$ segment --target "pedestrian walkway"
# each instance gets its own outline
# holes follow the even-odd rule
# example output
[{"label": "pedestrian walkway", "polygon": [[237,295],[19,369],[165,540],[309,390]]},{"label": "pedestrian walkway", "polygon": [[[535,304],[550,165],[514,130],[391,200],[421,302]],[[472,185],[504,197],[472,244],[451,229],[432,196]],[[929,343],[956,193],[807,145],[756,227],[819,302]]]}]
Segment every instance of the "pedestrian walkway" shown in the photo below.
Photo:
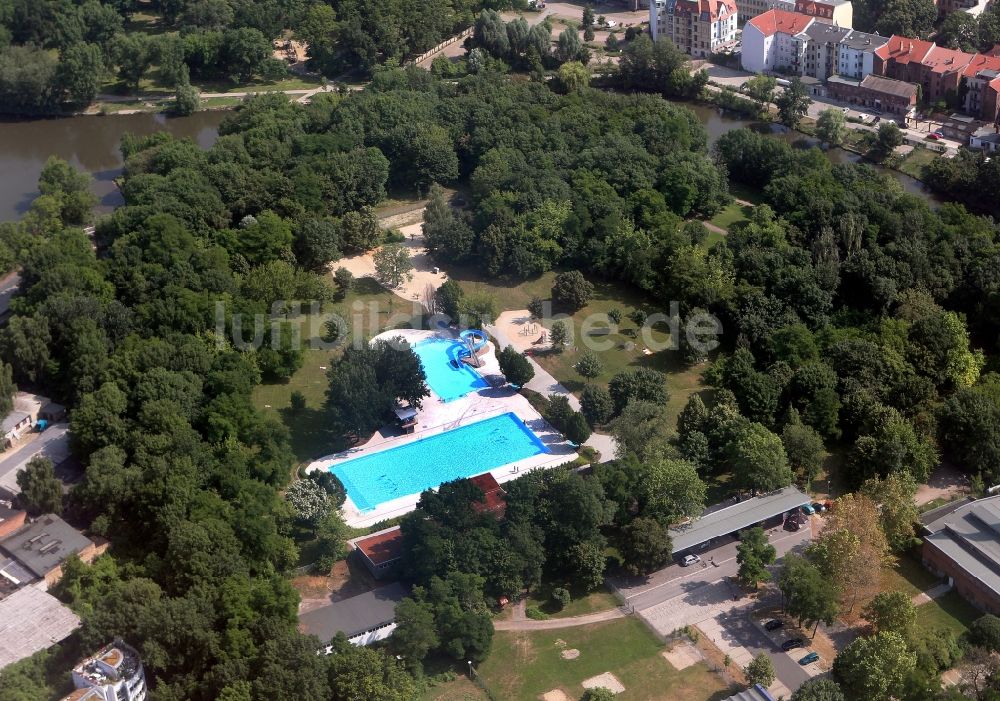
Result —
[{"label": "pedestrian walkway", "polygon": [[952,589],[952,584],[946,582],[940,584],[916,595],[912,599],[913,606],[920,606],[929,602],[942,596]]},{"label": "pedestrian walkway", "polygon": [[626,612],[621,608],[617,607],[605,611],[573,617],[538,620],[529,619],[523,620],[494,621],[494,630],[532,631],[537,630],[550,630],[575,627],[614,620],[626,617]]}]

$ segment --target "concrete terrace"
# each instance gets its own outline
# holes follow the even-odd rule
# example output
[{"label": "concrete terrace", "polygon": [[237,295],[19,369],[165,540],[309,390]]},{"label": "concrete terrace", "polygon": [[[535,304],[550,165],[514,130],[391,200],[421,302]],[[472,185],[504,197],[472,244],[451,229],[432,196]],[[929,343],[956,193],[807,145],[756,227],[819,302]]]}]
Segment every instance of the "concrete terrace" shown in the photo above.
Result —
[{"label": "concrete terrace", "polygon": [[[526,399],[509,386],[484,388],[448,402],[443,401],[432,392],[424,401],[416,417],[417,425],[413,434],[401,435],[392,427],[383,428],[364,444],[314,461],[306,470],[325,470],[349,460],[391,449],[512,411],[539,438],[549,451],[489,471],[499,484],[514,479],[522,472],[553,467],[577,459],[576,449],[561,434],[548,424]],[[414,509],[419,500],[419,494],[412,494],[385,502],[366,512],[359,510],[349,495],[343,507],[345,522],[352,527],[367,527],[383,520],[403,515]],[[455,339],[458,335],[450,330],[434,331],[402,329],[380,333],[375,339],[388,339],[400,337],[412,344],[431,338]],[[492,344],[481,357],[482,365],[477,371],[492,384],[499,384],[503,377]],[[442,460],[455,460],[456,456],[442,456]]]}]

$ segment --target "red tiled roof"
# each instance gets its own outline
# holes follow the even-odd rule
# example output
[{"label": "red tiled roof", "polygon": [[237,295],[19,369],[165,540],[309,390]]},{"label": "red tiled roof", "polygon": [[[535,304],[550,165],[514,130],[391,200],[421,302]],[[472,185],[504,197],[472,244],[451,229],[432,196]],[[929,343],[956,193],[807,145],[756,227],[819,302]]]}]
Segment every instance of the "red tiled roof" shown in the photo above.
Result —
[{"label": "red tiled roof", "polygon": [[751,19],[748,24],[760,31],[765,36],[771,36],[779,32],[794,35],[800,33],[810,25],[816,18],[805,14],[776,9],[771,9]]},{"label": "red tiled roof", "polygon": [[389,562],[401,557],[403,540],[401,530],[398,526],[393,528],[353,542],[375,566]]},{"label": "red tiled roof", "polygon": [[474,502],[472,505],[475,510],[480,513],[488,512],[497,514],[499,518],[506,510],[505,493],[491,473],[485,473],[469,479],[477,487],[484,493],[484,502]]},{"label": "red tiled roof", "polygon": [[[679,0],[675,7],[675,12],[689,13],[692,14],[707,15],[711,22],[721,17],[727,17],[737,12],[737,6],[735,0]],[[725,7],[725,12],[721,11]]]},{"label": "red tiled roof", "polygon": [[974,55],[962,51],[949,49],[934,45],[920,63],[929,68],[936,73],[948,73],[956,71],[963,71],[969,63],[974,57]]},{"label": "red tiled roof", "polygon": [[896,63],[905,64],[911,62],[921,62],[935,45],[931,42],[893,35],[888,42],[875,50],[875,54],[884,60],[893,59]]},{"label": "red tiled roof", "polygon": [[975,76],[979,71],[986,70],[1000,71],[1000,56],[993,56],[985,54],[975,54],[964,70],[963,75],[969,77]]}]

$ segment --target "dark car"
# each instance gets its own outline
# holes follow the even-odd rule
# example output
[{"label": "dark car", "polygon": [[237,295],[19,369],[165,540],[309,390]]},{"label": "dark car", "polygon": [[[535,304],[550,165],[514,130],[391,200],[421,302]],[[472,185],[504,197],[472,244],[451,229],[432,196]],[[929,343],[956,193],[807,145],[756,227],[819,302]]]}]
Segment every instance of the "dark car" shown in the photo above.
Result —
[{"label": "dark car", "polygon": [[792,531],[798,531],[800,528],[800,524],[795,520],[790,518],[785,521],[784,526],[785,530]]},{"label": "dark car", "polygon": [[805,647],[805,641],[801,638],[793,638],[788,640],[781,645],[781,649],[786,652],[798,648]]},{"label": "dark car", "polygon": [[767,621],[764,626],[767,631],[773,631],[778,629],[783,626],[783,621],[776,619],[772,619]]},{"label": "dark car", "polygon": [[819,657],[818,653],[814,652],[810,652],[798,661],[800,665],[805,666],[813,663],[818,661]]}]

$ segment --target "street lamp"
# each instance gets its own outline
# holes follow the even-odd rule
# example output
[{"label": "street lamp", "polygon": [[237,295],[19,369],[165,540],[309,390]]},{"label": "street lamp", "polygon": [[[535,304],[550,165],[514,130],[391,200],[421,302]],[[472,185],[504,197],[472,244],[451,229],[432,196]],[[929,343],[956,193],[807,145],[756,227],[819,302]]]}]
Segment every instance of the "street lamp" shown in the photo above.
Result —
[{"label": "street lamp", "polygon": [[467,662],[469,670],[469,675],[470,681],[473,677],[472,660],[467,660]]}]

